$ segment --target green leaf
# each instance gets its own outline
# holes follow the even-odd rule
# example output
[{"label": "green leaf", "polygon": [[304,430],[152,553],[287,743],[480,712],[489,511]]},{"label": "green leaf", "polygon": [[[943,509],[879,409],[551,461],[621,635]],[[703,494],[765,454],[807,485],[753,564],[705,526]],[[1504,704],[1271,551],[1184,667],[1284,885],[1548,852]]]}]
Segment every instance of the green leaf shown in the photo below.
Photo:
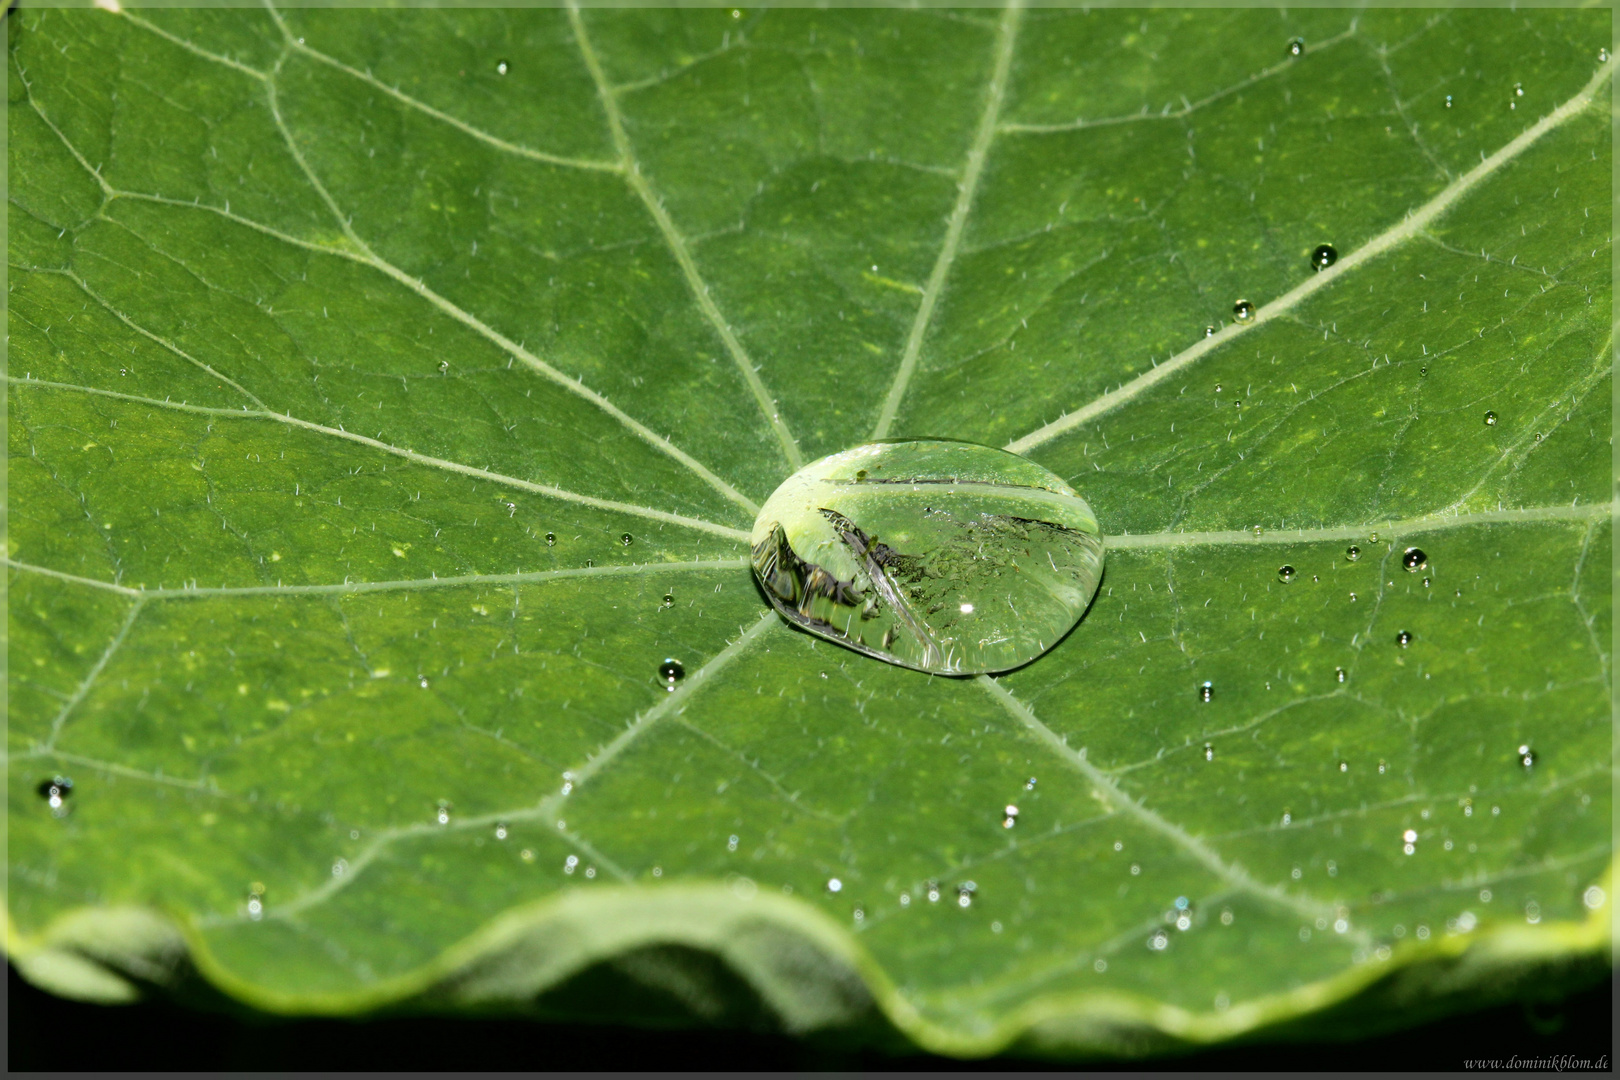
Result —
[{"label": "green leaf", "polygon": [[[27,977],[61,992],[108,1000],[197,971],[230,996],[275,1011],[547,1007],[643,1018],[638,998],[587,995],[575,976],[609,968],[700,1018],[718,1016],[691,957],[715,957],[789,1030],[882,1019],[931,1050],[1135,1051],[1349,1014],[1369,1026],[1558,980],[1607,949],[1611,863],[1610,606],[1610,13],[1581,11],[185,10],[20,11],[10,19],[8,951]],[[786,626],[751,583],[746,539],[758,506],[800,464],[878,436],[1004,444],[1058,473],[1087,499],[1110,541],[1101,590],[1081,625],[1032,665],[998,678],[935,678],[867,658]],[[36,788],[59,775],[74,782],[58,817]],[[687,673],[669,690],[657,670],[670,657]]]}]

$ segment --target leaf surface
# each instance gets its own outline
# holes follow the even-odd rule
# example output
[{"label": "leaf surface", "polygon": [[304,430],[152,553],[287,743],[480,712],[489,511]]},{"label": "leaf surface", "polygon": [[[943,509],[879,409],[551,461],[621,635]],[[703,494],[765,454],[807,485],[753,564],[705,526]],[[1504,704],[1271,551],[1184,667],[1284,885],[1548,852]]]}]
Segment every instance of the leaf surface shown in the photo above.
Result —
[{"label": "leaf surface", "polygon": [[[850,1022],[873,1008],[925,1047],[984,1054],[1016,1040],[1067,1053],[1239,1035],[1456,962],[1465,991],[1594,952],[1606,941],[1610,824],[1610,77],[1608,12],[881,10],[21,11],[10,28],[9,951],[28,976],[63,992],[111,998],[173,970],[178,948],[222,990],[269,1009],[344,1012],[413,1001],[437,1009],[524,1003],[593,965],[671,942],[721,957],[791,1029]],[[1102,589],[1084,621],[1045,656],[1004,678],[937,679],[874,661],[790,629],[752,585],[745,542],[759,503],[801,464],[870,439],[908,435],[1002,444],[1058,472],[1088,499],[1110,541]],[[75,781],[61,817],[35,791],[55,775]]]}]

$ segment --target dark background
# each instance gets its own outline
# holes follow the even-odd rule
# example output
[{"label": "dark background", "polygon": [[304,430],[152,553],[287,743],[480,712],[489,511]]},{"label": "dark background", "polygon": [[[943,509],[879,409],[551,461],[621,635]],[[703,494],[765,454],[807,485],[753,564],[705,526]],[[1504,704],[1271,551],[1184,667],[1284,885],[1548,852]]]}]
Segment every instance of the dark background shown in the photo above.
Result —
[{"label": "dark background", "polygon": [[[337,1020],[273,1020],[197,1012],[158,1002],[118,1007],[91,1005],[59,999],[29,986],[8,966],[9,1069],[16,1070],[219,1070],[746,1069],[920,1070],[1054,1068],[1050,1063],[1003,1058],[985,1062],[965,1062],[923,1055],[896,1055],[754,1032],[729,1030],[653,1030],[512,1020],[389,1019],[360,1022]],[[1500,1006],[1350,1043],[1266,1044],[1235,1046],[1138,1063],[1143,1068],[1185,1070],[1460,1070],[1466,1058],[1563,1055],[1594,1059],[1613,1053],[1613,979],[1552,1004]]]}]

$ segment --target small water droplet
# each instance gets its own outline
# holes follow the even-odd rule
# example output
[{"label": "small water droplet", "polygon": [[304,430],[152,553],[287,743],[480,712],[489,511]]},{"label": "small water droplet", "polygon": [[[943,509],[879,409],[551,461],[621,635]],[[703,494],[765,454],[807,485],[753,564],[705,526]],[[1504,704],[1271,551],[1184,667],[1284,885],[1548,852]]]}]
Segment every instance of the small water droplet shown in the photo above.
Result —
[{"label": "small water droplet", "polygon": [[445,800],[439,800],[437,804],[435,815],[435,819],[441,826],[449,824],[450,818],[450,812],[453,807],[452,804]]},{"label": "small water droplet", "polygon": [[1518,754],[1520,762],[1527,769],[1535,765],[1537,758],[1535,751],[1527,744],[1521,744],[1518,748]]},{"label": "small water droplet", "polygon": [[1349,601],[1353,603],[1357,601],[1357,594],[1353,591],[1349,593]]},{"label": "small water droplet", "polygon": [[1426,554],[1422,549],[1415,547],[1410,547],[1403,552],[1402,564],[1408,572],[1415,572],[1426,565],[1427,558]]},{"label": "small water droplet", "polygon": [[1426,377],[1427,371],[1427,367],[1420,367],[1419,372],[1420,377]]},{"label": "small water droplet", "polygon": [[1606,48],[1600,48],[1599,57],[1600,62],[1607,62],[1610,57],[1610,51]]},{"label": "small water droplet", "polygon": [[1398,646],[1404,648],[1408,646],[1413,639],[1413,635],[1407,630],[1403,630],[1397,633],[1395,640]]},{"label": "small water droplet", "polygon": [[1543,438],[1543,434],[1538,432],[1534,436],[1534,442],[1540,442]]},{"label": "small water droplet", "polygon": [[1352,562],[1357,561],[1362,553],[1359,547],[1352,545],[1346,549],[1346,558]]},{"label": "small water droplet", "polygon": [[1484,423],[1488,426],[1496,426],[1498,419],[1497,414],[1493,411],[1487,411],[1484,415]]},{"label": "small water droplet", "polygon": [[1213,761],[1215,757],[1215,751],[1212,744],[1206,743],[1203,749],[1204,759],[1207,761]]},{"label": "small water droplet", "polygon": [[1348,761],[1340,760],[1338,763],[1338,771],[1342,773],[1347,773],[1349,769]]},{"label": "small water droplet", "polygon": [[1214,387],[1214,392],[1218,393],[1222,392],[1222,384],[1217,383]]},{"label": "small water droplet", "polygon": [[1255,309],[1253,304],[1248,299],[1240,299],[1234,303],[1233,312],[1236,319],[1241,322],[1247,322],[1253,319]]},{"label": "small water droplet", "polygon": [[1035,789],[1038,780],[1034,777],[1029,777],[1025,783],[1025,790],[1029,790],[1031,791]]},{"label": "small water droplet", "polygon": [[1316,247],[1313,251],[1311,257],[1312,266],[1318,272],[1331,266],[1337,261],[1338,255],[1336,248],[1328,244],[1323,244]]},{"label": "small water droplet", "polygon": [[250,891],[246,905],[246,913],[251,920],[258,921],[263,918],[264,906],[262,892]]},{"label": "small water droplet", "polygon": [[1387,770],[1387,765],[1384,760],[1380,759],[1377,766],[1377,770],[1380,775],[1385,774]]},{"label": "small water droplet", "polygon": [[36,790],[40,797],[44,799],[55,816],[64,816],[69,811],[65,800],[71,795],[74,785],[71,779],[58,775],[40,782]]},{"label": "small water droplet", "polygon": [[1431,587],[1432,583],[1432,579],[1428,577],[1425,577],[1422,582],[1423,587],[1427,588]]},{"label": "small water droplet", "polygon": [[1514,88],[1515,97],[1521,97],[1525,94],[1521,83],[1515,83]]},{"label": "small water droplet", "polygon": [[556,538],[554,533],[549,532],[545,534],[545,541],[548,546],[555,546]]},{"label": "small water droplet", "polygon": [[665,681],[669,690],[673,690],[677,682],[684,677],[685,671],[684,666],[679,660],[672,658],[667,658],[659,665],[658,672],[659,676]]},{"label": "small water droplet", "polygon": [[1199,699],[1204,702],[1208,702],[1212,700],[1213,696],[1213,686],[1211,681],[1204,681],[1198,689]]},{"label": "small water droplet", "polygon": [[496,67],[497,73],[503,76],[508,73],[509,67],[506,61],[502,60],[497,63]]},{"label": "small water droplet", "polygon": [[1288,42],[1287,47],[1288,56],[1295,57],[1302,55],[1305,50],[1305,43],[1303,38],[1295,37]]},{"label": "small water droplet", "polygon": [[1336,675],[1336,682],[1343,683],[1347,681],[1347,672],[1341,667],[1336,667],[1335,671]]},{"label": "small water droplet", "polygon": [[666,594],[662,600],[662,606],[666,608],[673,606],[674,602],[674,598],[672,594]]},{"label": "small water droplet", "polygon": [[1285,584],[1291,582],[1295,576],[1296,572],[1294,568],[1290,565],[1285,564],[1278,569],[1278,576],[1280,581]]},{"label": "small water droplet", "polygon": [[827,890],[832,893],[837,893],[842,890],[843,884],[840,879],[836,877],[831,877],[827,883]]},{"label": "small water droplet", "polygon": [[956,889],[959,907],[966,908],[971,905],[976,889],[976,883],[969,880],[959,884]]},{"label": "small water droplet", "polygon": [[1210,325],[1204,329],[1204,336],[1207,338],[1215,336],[1217,332],[1217,327]]},{"label": "small water droplet", "polygon": [[494,833],[496,840],[503,840],[507,838],[508,834],[508,827],[503,823],[498,823],[495,828]]},{"label": "small water droplet", "polygon": [[1163,930],[1157,930],[1149,938],[1147,942],[1147,947],[1153,951],[1163,951],[1167,948],[1169,941],[1168,935]]},{"label": "small water droplet", "polygon": [[728,837],[727,844],[727,850],[734,853],[737,849],[739,842],[739,837],[733,834]]},{"label": "small water droplet", "polygon": [[634,541],[633,534],[626,533],[621,536],[620,540],[622,545],[627,547],[632,545]]},{"label": "small water droplet", "polygon": [[925,883],[926,897],[931,903],[936,902],[940,899],[941,893],[937,882],[930,880]]},{"label": "small water droplet", "polygon": [[1453,99],[1451,95],[1446,95],[1444,101],[1444,107],[1449,109],[1453,107]]}]

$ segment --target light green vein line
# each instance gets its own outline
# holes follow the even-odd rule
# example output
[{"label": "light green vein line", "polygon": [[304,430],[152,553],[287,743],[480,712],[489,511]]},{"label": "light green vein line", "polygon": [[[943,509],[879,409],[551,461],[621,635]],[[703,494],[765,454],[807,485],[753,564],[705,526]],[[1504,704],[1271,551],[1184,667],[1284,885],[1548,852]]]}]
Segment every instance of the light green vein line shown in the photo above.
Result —
[{"label": "light green vein line", "polygon": [[41,746],[27,752],[9,755],[14,758],[26,759],[49,758],[63,761],[130,779],[193,790],[225,798],[231,797],[229,793],[218,788],[211,780],[193,780],[176,777],[170,777],[49,747]]},{"label": "light green vein line", "polygon": [[958,190],[958,196],[948,221],[945,239],[925,287],[896,372],[871,436],[874,440],[888,437],[917,364],[923,342],[955,259],[996,129],[1005,93],[1021,15],[1019,0],[1013,0],[1003,12],[997,28],[992,75],[987,89],[985,106],[968,152]]},{"label": "light green vein line", "polygon": [[342,72],[384,93],[410,108],[416,110],[500,151],[538,162],[562,167],[619,174],[625,171],[620,163],[579,158],[549,153],[511,142],[485,131],[387,85],[368,73],[352,67],[293,38],[289,43],[296,52]]},{"label": "light green vein line", "polygon": [[135,589],[0,557],[0,564],[19,571],[39,574],[147,600],[190,599],[235,596],[347,595],[399,591],[419,591],[452,587],[517,585],[578,578],[655,575],[666,571],[674,573],[748,569],[749,563],[744,559],[644,563],[503,574],[475,574],[418,579],[298,585],[195,587]]},{"label": "light green vein line", "polygon": [[53,748],[62,729],[72,712],[85,698],[113,656],[123,643],[145,604],[144,598],[137,597],[130,606],[124,620],[104,651],[52,720],[50,731],[44,746],[47,750]]},{"label": "light green vein line", "polygon": [[1490,523],[1585,522],[1608,519],[1614,511],[1612,502],[1449,514],[1436,514],[1401,520],[1389,520],[1359,525],[1255,532],[1242,530],[1107,535],[1104,543],[1109,550],[1231,545],[1236,546],[1269,546],[1328,541],[1366,539],[1372,532],[1393,539],[1414,534]]},{"label": "light green vein line", "polygon": [[764,386],[757,369],[716,304],[691,255],[688,243],[673,222],[643,172],[624,127],[617,100],[595,53],[576,4],[570,0],[568,13],[577,45],[594,82],[609,127],[612,140],[622,162],[622,175],[657,224],[705,318],[716,331],[777,438],[792,470],[797,471],[804,463],[801,451],[781,415],[776,402]]},{"label": "light green vein line", "polygon": [[1084,751],[1072,749],[1038,718],[1031,709],[1005,689],[999,681],[986,675],[975,678],[983,689],[1051,751],[1085,778],[1106,805],[1163,837],[1229,886],[1308,918],[1334,918],[1337,912],[1334,906],[1256,880],[1239,865],[1227,862],[1199,838],[1163,818],[1124,792],[1108,775],[1088,761]]},{"label": "light green vein line", "polygon": [[422,454],[354,433],[267,410],[229,409],[169,402],[101,389],[7,375],[6,382],[18,388],[42,388],[89,394],[158,408],[235,420],[269,421],[366,446],[415,463],[456,473],[548,497],[697,530],[741,542],[749,542],[749,532],[711,522],[627,503],[593,497]]},{"label": "light green vein line", "polygon": [[201,58],[227,67],[263,82],[268,80],[268,74],[231,58],[206,50],[192,42],[171,33],[121,7],[110,9],[131,23]]},{"label": "light green vein line", "polygon": [[[1053,124],[1008,123],[1000,126],[1000,132],[1012,134],[1045,134],[1069,132],[1098,127],[1148,121],[1171,120],[1183,118],[1213,103],[1297,66],[1302,62],[1300,56],[1290,58],[1257,72],[1226,88],[1215,92],[1195,102],[1185,104],[1180,108],[1163,112],[1146,112],[1087,120],[1083,119]],[[1327,49],[1355,36],[1358,22],[1353,20],[1350,28],[1305,48],[1304,56]]]},{"label": "light green vein line", "polygon": [[69,269],[41,268],[28,267],[29,272],[57,275],[71,281],[86,295],[113,317],[130,329],[238,392],[262,410],[269,410],[264,402],[239,383],[218,371],[210,365],[192,356],[173,343],[139,325],[112,305],[75,272]]},{"label": "light green vein line", "polygon": [[[487,829],[501,823],[557,821],[558,834],[569,840],[566,823],[556,817],[571,793],[603,770],[639,738],[666,717],[682,713],[692,696],[779,622],[774,612],[767,610],[734,641],[693,672],[649,710],[637,717],[623,732],[578,767],[564,774],[569,787],[542,798],[538,803],[504,812],[451,820],[449,825],[426,823],[381,830],[373,834],[371,841],[354,857],[343,875],[325,880],[321,885],[267,912],[271,918],[289,918],[318,905],[349,885],[396,841],[470,829]],[[586,853],[599,857],[593,848]]]},{"label": "light green vein line", "polygon": [[1293,310],[1315,293],[1427,229],[1477,185],[1516,158],[1545,135],[1584,112],[1596,101],[1599,89],[1612,77],[1617,58],[1604,62],[1582,90],[1448,186],[1422,206],[1408,213],[1404,219],[1327,269],[1314,274],[1281,297],[1259,308],[1248,323],[1233,323],[1079,409],[1007,444],[1005,450],[1022,455],[1081,425],[1117,409],[1217,348]]}]

